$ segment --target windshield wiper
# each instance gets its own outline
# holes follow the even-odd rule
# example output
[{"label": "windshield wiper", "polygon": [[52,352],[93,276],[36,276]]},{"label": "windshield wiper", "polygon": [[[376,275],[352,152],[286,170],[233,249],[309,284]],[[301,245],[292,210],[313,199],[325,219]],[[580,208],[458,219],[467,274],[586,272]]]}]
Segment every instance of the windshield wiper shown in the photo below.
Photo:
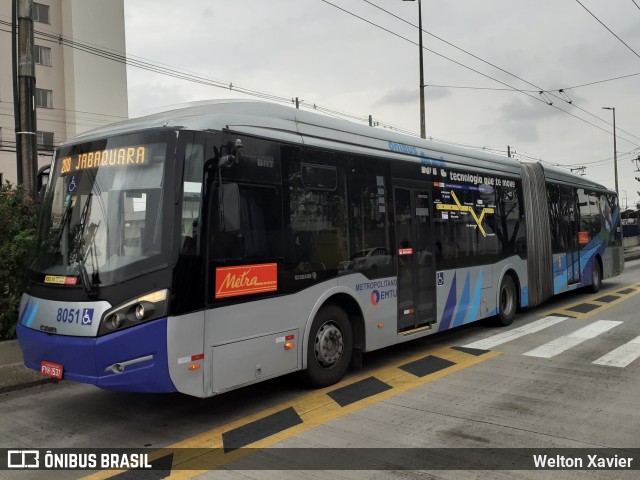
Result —
[{"label": "windshield wiper", "polygon": [[83,289],[83,294],[88,297],[92,299],[97,296],[97,291],[96,287],[91,281],[85,266],[82,261],[78,261],[77,265],[79,270],[79,276],[81,285]]},{"label": "windshield wiper", "polygon": [[[93,194],[89,193],[82,211],[80,215],[79,223],[75,227],[74,245],[70,257],[79,270],[79,277],[83,290],[83,294],[90,298],[95,298],[97,294],[96,286],[90,278],[85,265],[87,254],[83,255],[81,251],[84,243],[84,235],[87,218],[90,207]],[[87,253],[89,253],[93,247],[94,239],[97,228],[97,224],[94,229],[90,227],[88,242],[90,246]]]},{"label": "windshield wiper", "polygon": [[58,245],[62,237],[64,231],[64,227],[69,218],[74,206],[74,202],[69,201],[69,203],[64,211],[60,222],[57,231],[52,229],[49,240],[52,245]]}]

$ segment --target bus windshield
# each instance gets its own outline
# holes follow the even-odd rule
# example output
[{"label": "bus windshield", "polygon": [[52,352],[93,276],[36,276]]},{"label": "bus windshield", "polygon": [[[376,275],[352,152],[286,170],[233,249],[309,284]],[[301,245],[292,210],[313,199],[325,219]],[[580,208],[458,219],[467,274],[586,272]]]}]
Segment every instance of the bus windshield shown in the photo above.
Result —
[{"label": "bus windshield", "polygon": [[163,181],[166,175],[166,160],[169,140],[166,134],[151,133],[118,137],[77,145],[61,147],[58,151],[44,201],[40,224],[37,256],[31,270],[46,283],[82,284],[84,288],[114,283],[157,267],[162,263],[163,232],[168,226],[163,224]]}]

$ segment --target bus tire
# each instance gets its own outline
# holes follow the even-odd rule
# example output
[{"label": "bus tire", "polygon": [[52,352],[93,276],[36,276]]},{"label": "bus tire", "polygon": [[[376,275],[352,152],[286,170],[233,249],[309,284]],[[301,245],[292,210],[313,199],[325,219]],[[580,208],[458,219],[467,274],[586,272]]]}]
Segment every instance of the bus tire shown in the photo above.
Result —
[{"label": "bus tire", "polygon": [[307,367],[305,374],[307,382],[314,387],[325,387],[336,383],[343,377],[351,361],[353,346],[353,336],[352,327],[346,312],[337,306],[331,304],[322,307],[315,317],[309,334],[307,360]]},{"label": "bus tire", "polygon": [[602,286],[602,279],[600,263],[597,258],[594,258],[594,261],[592,269],[592,283],[589,287],[589,291],[592,293],[596,293],[599,292]]},{"label": "bus tire", "polygon": [[498,314],[497,318],[499,325],[506,326],[510,325],[514,320],[518,304],[517,297],[517,290],[515,284],[511,275],[507,274],[503,277],[499,290],[498,305]]}]

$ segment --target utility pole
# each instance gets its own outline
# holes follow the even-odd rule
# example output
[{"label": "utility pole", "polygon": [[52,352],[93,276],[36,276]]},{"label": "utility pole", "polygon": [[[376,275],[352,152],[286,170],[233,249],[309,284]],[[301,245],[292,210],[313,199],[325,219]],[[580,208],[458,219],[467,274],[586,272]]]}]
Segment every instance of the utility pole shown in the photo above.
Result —
[{"label": "utility pole", "polygon": [[[421,0],[418,0],[419,22],[418,26],[419,30],[419,78],[420,100],[420,116],[421,134],[421,138],[426,139],[426,125],[425,114],[424,79],[423,56],[423,38],[421,6]],[[416,1],[414,0],[402,0],[405,1]]]},{"label": "utility pole", "polygon": [[616,131],[616,124],[615,107],[601,107],[604,109],[611,110],[613,113],[613,129],[614,151],[614,165],[615,187],[616,192],[619,196],[618,181],[617,155],[616,136],[617,138]]},{"label": "utility pole", "polygon": [[508,157],[511,157],[511,148],[508,144],[508,151],[507,149]]},{"label": "utility pole", "polygon": [[420,52],[419,56],[420,80],[420,112],[421,134],[421,138],[426,139],[426,123],[425,114],[424,77],[423,56],[422,23],[421,4],[421,0],[418,0],[419,18],[419,46]]},{"label": "utility pole", "polygon": [[[18,0],[12,0],[12,26],[11,30],[12,44],[12,72],[13,94],[14,120],[14,131],[16,132],[20,131],[20,111],[19,106],[18,83],[17,54],[17,4]],[[16,168],[17,184],[23,184],[22,172],[21,153],[20,143],[16,135],[15,147],[16,149]]]},{"label": "utility pole", "polygon": [[20,115],[19,122],[19,129],[16,133],[16,144],[20,144],[21,157],[19,160],[23,183],[32,196],[36,194],[37,170],[37,133],[35,103],[35,90],[34,37],[32,14],[33,0],[18,0],[18,90]]}]

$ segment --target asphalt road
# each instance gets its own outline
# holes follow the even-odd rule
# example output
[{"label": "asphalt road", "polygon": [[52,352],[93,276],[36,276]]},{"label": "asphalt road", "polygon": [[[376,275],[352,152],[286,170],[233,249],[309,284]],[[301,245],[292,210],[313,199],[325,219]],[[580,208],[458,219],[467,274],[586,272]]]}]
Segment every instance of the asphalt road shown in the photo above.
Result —
[{"label": "asphalt road", "polygon": [[[318,391],[305,388],[295,374],[205,400],[179,395],[152,395],[113,393],[68,381],[0,394],[0,448],[148,448],[181,447],[210,449],[219,453],[209,464],[223,464],[222,470],[210,471],[207,462],[188,464],[188,457],[200,455],[195,451],[175,451],[172,478],[392,478],[640,478],[638,471],[571,471],[491,470],[493,464],[505,464],[498,450],[466,451],[447,450],[440,452],[454,471],[401,470],[413,466],[412,457],[430,455],[420,448],[535,448],[555,455],[553,448],[617,448],[621,451],[640,448],[640,270],[640,260],[627,263],[624,275],[606,282],[600,294],[569,293],[518,315],[513,325],[504,329],[479,323],[366,355],[364,369],[351,372],[339,385]],[[254,467],[242,447],[302,448],[300,457],[287,450],[266,460],[277,470],[237,470]],[[0,471],[0,478],[80,478],[91,473],[74,471],[38,472]],[[316,452],[314,469],[326,465],[332,472],[294,469],[305,453]],[[346,448],[379,449],[356,451],[350,456],[339,455]],[[93,478],[116,476],[117,471],[96,473]],[[397,470],[362,471],[368,465]],[[180,454],[184,465],[192,465],[193,470],[178,470]],[[167,459],[167,449],[155,456]],[[391,458],[383,458],[386,451],[395,452]],[[160,472],[143,478],[161,478]],[[118,478],[142,478],[126,474]],[[486,466],[488,470],[466,470]]]}]

